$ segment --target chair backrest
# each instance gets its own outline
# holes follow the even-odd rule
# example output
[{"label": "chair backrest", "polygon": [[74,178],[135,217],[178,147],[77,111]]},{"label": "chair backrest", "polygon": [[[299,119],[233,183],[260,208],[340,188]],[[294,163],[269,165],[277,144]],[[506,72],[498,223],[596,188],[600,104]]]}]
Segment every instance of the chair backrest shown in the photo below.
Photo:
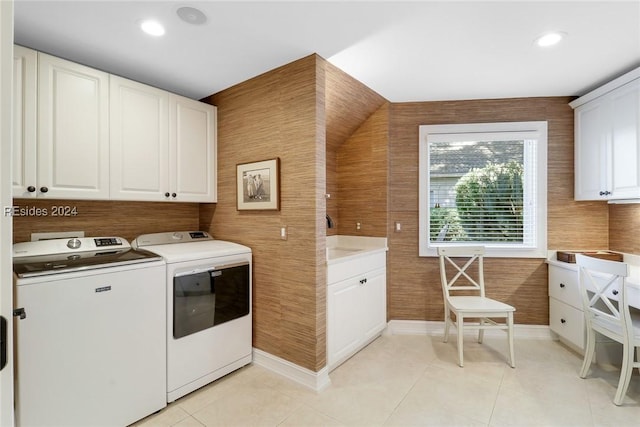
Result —
[{"label": "chair backrest", "polygon": [[618,329],[620,333],[628,336],[631,342],[632,334],[631,318],[627,301],[627,289],[625,285],[625,279],[629,273],[628,263],[599,259],[576,253],[576,263],[579,268],[580,287],[584,311],[588,323],[595,321],[602,325],[606,325],[608,329],[614,330]]},{"label": "chair backrest", "polygon": [[480,246],[468,247],[455,247],[442,247],[438,248],[441,282],[444,297],[448,298],[451,292],[460,291],[466,291],[465,294],[475,293],[485,297],[483,265],[484,247]]}]

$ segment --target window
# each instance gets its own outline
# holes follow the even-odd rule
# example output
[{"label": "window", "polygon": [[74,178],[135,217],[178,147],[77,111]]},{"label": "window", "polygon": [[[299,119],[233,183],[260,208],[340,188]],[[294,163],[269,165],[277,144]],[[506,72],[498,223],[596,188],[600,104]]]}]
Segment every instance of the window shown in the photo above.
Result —
[{"label": "window", "polygon": [[488,256],[546,258],[546,190],[547,122],[514,122],[453,125],[420,125],[419,135],[419,256],[436,256],[437,247],[451,245],[484,245]]}]

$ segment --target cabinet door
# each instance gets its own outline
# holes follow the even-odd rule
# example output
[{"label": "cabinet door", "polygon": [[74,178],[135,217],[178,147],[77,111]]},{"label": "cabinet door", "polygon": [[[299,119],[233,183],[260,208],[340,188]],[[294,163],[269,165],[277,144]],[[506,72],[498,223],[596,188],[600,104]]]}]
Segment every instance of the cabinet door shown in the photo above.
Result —
[{"label": "cabinet door", "polygon": [[362,341],[362,324],[361,317],[363,302],[361,298],[361,286],[358,279],[353,278],[328,286],[327,317],[327,329],[328,333],[327,340],[327,363],[330,368],[341,362],[355,352]]},{"label": "cabinet door", "polygon": [[159,89],[112,75],[110,79],[110,198],[124,200],[143,200],[156,201],[165,200],[165,193],[169,191],[168,153],[169,149],[168,116],[168,93]]},{"label": "cabinet door", "polygon": [[611,115],[612,185],[612,199],[640,198],[640,78],[623,86],[611,93]]},{"label": "cabinet door", "polygon": [[185,202],[204,202],[208,203],[217,201],[216,167],[217,156],[216,129],[216,110],[214,106],[179,96],[171,94],[170,99],[169,127],[170,143],[170,162],[169,162],[171,185],[171,197],[175,200]]},{"label": "cabinet door", "polygon": [[[14,102],[13,107],[13,143],[12,174],[13,196],[19,198],[36,197],[36,142],[37,69],[37,52],[20,46],[14,46],[13,77],[14,75],[13,98]],[[33,191],[28,191],[28,187],[32,187]]]},{"label": "cabinet door", "polygon": [[577,108],[575,112],[575,191],[574,196],[575,200],[604,200],[608,199],[607,191],[611,191],[608,181],[608,165],[610,161],[610,156],[607,148],[607,141],[609,130],[607,123],[608,111],[608,104],[602,100],[595,100]]},{"label": "cabinet door", "polygon": [[380,334],[385,328],[387,323],[386,302],[386,269],[381,269],[366,274],[366,281],[362,287],[362,297],[360,303],[362,307],[362,324],[364,335],[364,339],[368,340]]},{"label": "cabinet door", "polygon": [[38,183],[38,197],[73,199],[108,199],[109,195],[108,86],[108,74],[77,64],[48,55],[38,53]]}]

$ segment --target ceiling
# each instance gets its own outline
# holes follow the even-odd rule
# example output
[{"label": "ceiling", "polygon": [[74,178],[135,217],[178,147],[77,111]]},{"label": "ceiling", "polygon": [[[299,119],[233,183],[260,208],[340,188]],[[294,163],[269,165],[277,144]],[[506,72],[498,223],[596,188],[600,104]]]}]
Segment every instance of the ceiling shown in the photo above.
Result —
[{"label": "ceiling", "polygon": [[[193,98],[199,99],[315,52],[392,102],[580,95],[640,65],[640,1],[422,1],[188,1],[103,1],[15,0],[15,39],[16,43]],[[559,45],[544,49],[533,44],[536,37],[550,30],[561,30],[568,35]],[[157,38],[141,33],[137,24],[145,18],[155,18],[166,26],[166,35]],[[182,21],[175,12],[182,6],[196,7],[207,16],[206,23],[195,25]]]}]

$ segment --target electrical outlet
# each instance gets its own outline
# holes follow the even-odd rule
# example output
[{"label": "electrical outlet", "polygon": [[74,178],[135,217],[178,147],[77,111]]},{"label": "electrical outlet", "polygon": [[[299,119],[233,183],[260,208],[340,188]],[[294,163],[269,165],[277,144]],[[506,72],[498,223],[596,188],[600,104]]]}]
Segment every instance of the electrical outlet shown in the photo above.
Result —
[{"label": "electrical outlet", "polygon": [[401,223],[399,222],[395,222],[395,232],[401,232]]},{"label": "electrical outlet", "polygon": [[362,223],[358,222],[356,224],[356,230],[360,230],[361,228],[361,224]]},{"label": "electrical outlet", "polygon": [[287,226],[281,226],[280,231],[280,236],[281,240],[287,240],[288,236],[288,231]]}]

